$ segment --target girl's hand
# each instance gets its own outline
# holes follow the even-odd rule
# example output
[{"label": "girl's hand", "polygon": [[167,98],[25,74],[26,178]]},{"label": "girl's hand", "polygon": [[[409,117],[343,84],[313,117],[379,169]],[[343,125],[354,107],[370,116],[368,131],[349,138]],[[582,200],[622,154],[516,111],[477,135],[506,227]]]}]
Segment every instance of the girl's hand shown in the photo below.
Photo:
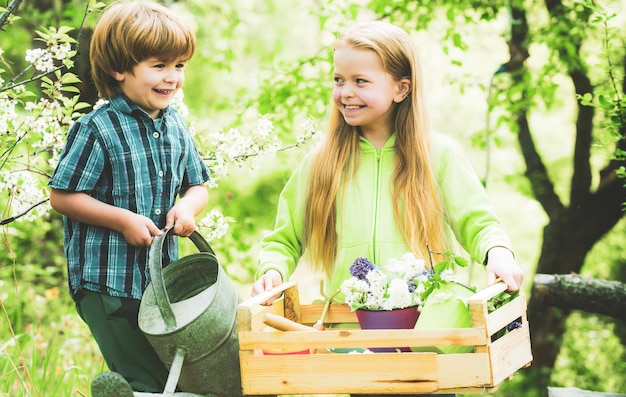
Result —
[{"label": "girl's hand", "polygon": [[517,263],[512,253],[509,249],[502,247],[493,247],[488,251],[487,258],[487,269],[488,285],[494,284],[498,278],[500,279],[508,285],[508,291],[516,291],[522,288],[524,273]]},{"label": "girl's hand", "polygon": [[[274,269],[270,269],[258,280],[252,285],[251,296],[255,296],[261,293],[272,289],[282,283],[282,275],[278,271]],[[273,304],[275,300],[280,294],[278,294],[261,304],[264,305],[269,306]]]}]

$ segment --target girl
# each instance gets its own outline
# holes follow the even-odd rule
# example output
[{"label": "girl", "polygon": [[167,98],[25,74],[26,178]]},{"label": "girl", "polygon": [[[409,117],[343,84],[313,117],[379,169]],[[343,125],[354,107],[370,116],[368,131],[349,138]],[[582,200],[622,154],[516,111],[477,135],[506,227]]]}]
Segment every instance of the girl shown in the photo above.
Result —
[{"label": "girl", "polygon": [[423,93],[422,75],[415,46],[407,32],[393,25],[382,22],[365,22],[340,35],[334,48],[334,77],[333,102],[326,139],[317,150],[296,169],[280,195],[274,231],[262,240],[259,258],[258,279],[252,286],[252,296],[272,289],[292,274],[301,256],[315,269],[324,271],[328,278],[325,288],[328,297],[350,276],[349,268],[356,257],[366,257],[375,264],[382,264],[409,251],[422,258],[429,258],[429,252],[455,251],[455,244],[459,243],[473,259],[487,265],[488,284],[492,284],[500,277],[512,292],[522,287],[523,273],[515,261],[509,239],[471,165],[456,142],[442,135],[431,133]]}]

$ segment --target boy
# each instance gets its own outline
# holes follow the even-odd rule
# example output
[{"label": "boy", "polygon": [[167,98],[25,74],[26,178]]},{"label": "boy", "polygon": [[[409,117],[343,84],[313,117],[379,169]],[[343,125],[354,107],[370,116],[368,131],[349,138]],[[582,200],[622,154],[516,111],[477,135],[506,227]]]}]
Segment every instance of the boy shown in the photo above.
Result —
[{"label": "boy", "polygon": [[[92,77],[101,97],[109,102],[79,119],[68,132],[67,142],[50,183],[50,202],[53,208],[64,215],[65,248],[68,264],[69,288],[80,316],[88,324],[109,368],[124,377],[133,390],[145,392],[163,391],[168,372],[137,325],[140,300],[148,282],[147,255],[153,236],[162,234],[161,228],[173,227],[173,235],[189,236],[196,228],[194,217],[205,208],[209,194],[203,184],[209,180],[209,172],[199,155],[189,131],[181,116],[169,105],[183,84],[185,64],[194,56],[196,41],[194,33],[165,7],[151,2],[116,2],[105,10],[95,27],[90,48]],[[176,239],[169,239],[164,248],[164,265],[174,260],[178,256]]]}]

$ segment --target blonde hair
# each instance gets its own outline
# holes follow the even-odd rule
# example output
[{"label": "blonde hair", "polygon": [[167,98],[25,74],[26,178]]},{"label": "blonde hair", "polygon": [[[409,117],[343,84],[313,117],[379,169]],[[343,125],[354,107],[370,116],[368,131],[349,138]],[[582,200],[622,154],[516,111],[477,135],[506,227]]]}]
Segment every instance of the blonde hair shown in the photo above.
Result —
[{"label": "blonde hair", "polygon": [[[393,129],[396,135],[392,199],[394,203],[394,219],[410,250],[423,258],[428,258],[428,250],[444,252],[447,246],[444,223],[444,207],[430,162],[429,147],[430,126],[424,101],[422,75],[416,49],[409,34],[400,28],[387,23],[377,21],[359,24],[339,36],[334,48],[351,47],[362,50],[374,51],[381,59],[384,70],[392,76],[394,80],[409,79],[411,83],[411,90],[405,100],[396,104]],[[331,274],[337,254],[337,235],[336,231],[337,215],[336,201],[343,182],[347,181],[356,172],[360,151],[358,129],[346,123],[339,109],[333,105],[329,117],[329,127],[326,140],[313,157],[304,228],[304,238],[308,258],[314,266]]]},{"label": "blonde hair", "polygon": [[110,99],[121,92],[118,81],[114,79],[112,73],[132,72],[134,66],[148,58],[155,57],[165,62],[173,62],[179,59],[186,61],[191,59],[196,49],[196,38],[194,32],[165,7],[159,4],[145,1],[126,2],[120,1],[112,4],[106,8],[95,26],[90,46],[90,57],[92,77],[100,96],[106,99]]}]

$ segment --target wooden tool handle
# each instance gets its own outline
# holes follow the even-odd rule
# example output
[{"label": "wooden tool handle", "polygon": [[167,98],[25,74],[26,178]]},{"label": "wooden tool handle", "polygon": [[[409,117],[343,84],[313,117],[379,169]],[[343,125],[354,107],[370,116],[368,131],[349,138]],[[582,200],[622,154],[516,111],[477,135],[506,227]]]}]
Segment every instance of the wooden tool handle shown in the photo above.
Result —
[{"label": "wooden tool handle", "polygon": [[270,313],[266,313],[263,321],[265,324],[282,331],[316,331],[316,329],[312,327],[304,325],[275,314]]}]

